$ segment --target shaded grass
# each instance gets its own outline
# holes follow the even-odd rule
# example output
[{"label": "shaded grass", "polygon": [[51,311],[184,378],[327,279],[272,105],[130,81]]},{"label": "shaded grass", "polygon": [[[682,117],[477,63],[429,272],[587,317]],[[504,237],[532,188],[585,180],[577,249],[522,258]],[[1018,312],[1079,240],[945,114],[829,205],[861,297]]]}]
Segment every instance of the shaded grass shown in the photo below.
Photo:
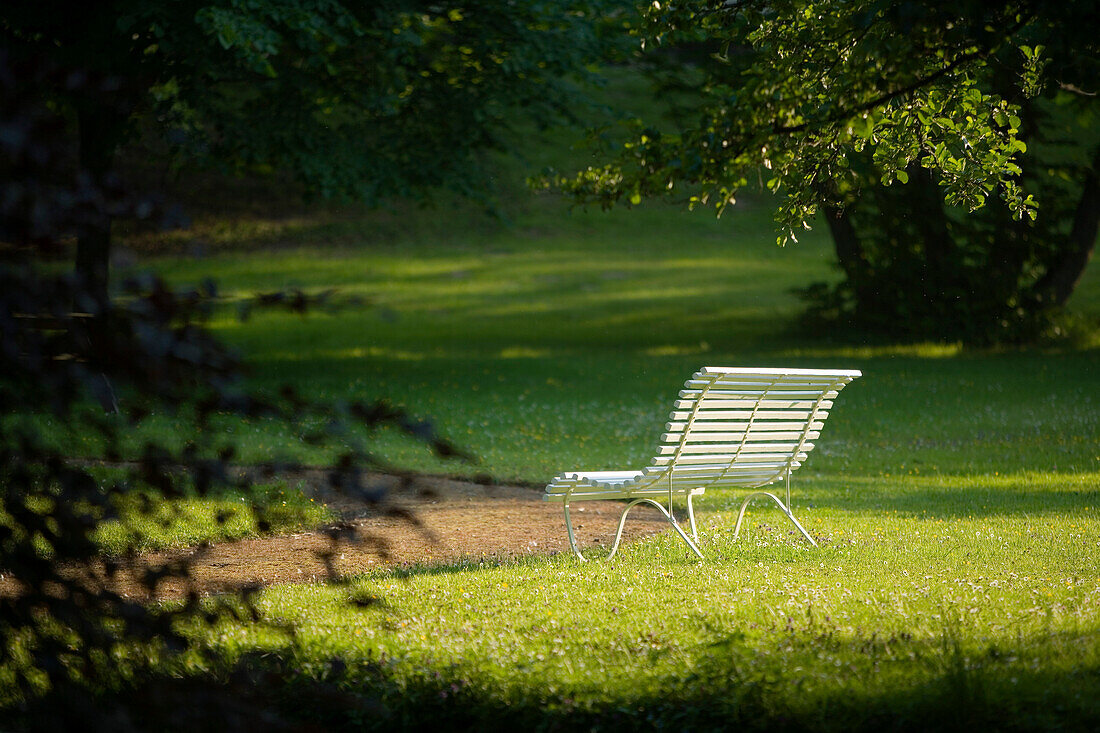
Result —
[{"label": "shaded grass", "polygon": [[[412,241],[407,244],[268,253],[262,258],[234,254],[202,260],[157,260],[154,264],[181,285],[218,275],[230,299],[270,287],[336,288],[373,298],[370,306],[350,306],[337,314],[263,314],[241,324],[227,313],[214,327],[249,356],[257,385],[272,387],[287,381],[321,398],[389,398],[434,421],[440,429],[482,458],[479,466],[441,465],[416,446],[383,437],[377,444],[387,459],[428,472],[490,473],[503,480],[542,482],[561,469],[642,466],[661,431],[672,397],[684,379],[702,364],[731,365],[857,367],[868,375],[845,391],[809,468],[829,471],[829,452],[857,455],[875,470],[952,472],[1022,468],[1095,471],[1100,368],[1098,349],[964,353],[956,345],[836,345],[824,334],[800,334],[791,328],[799,306],[790,289],[830,275],[824,243],[813,238],[783,252],[769,243],[766,208],[751,209],[721,222],[656,207],[642,211],[577,215],[561,223],[558,236],[530,238],[515,230],[480,241],[473,235],[459,242]],[[314,462],[324,458],[303,448],[295,437],[255,424],[237,433],[248,461],[288,454]]]}]

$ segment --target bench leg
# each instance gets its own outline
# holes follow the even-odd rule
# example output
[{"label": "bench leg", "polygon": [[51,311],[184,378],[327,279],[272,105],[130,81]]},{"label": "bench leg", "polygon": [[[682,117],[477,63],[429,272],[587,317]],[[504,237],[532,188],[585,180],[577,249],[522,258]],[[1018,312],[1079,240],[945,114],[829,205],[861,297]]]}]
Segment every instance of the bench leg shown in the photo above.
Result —
[{"label": "bench leg", "polygon": [[746,498],[741,506],[735,530],[735,539],[737,539],[740,531],[745,513],[750,502],[755,498],[759,496],[765,496],[771,498],[779,507],[802,534],[814,547],[818,546],[815,541],[795,517],[789,507],[782,502],[777,496],[769,492],[760,491],[752,493]]},{"label": "bench leg", "polygon": [[690,525],[692,539],[698,543],[698,539],[696,522],[693,510],[692,499],[692,494],[689,492],[687,496],[687,504],[689,520],[689,527]]},{"label": "bench leg", "polygon": [[617,551],[620,541],[622,532],[629,510],[639,503],[647,503],[658,509],[673,528],[685,542],[700,559],[706,559],[691,538],[687,535],[675,520],[669,511],[657,501],[647,498],[642,498],[631,501],[624,510],[621,516],[613,547],[607,559],[611,559]]},{"label": "bench leg", "polygon": [[640,503],[647,503],[657,508],[677,533],[700,559],[706,559],[691,538],[685,533],[672,516],[660,503],[652,499],[643,498],[633,500],[625,507],[620,519],[613,546],[607,560],[612,559],[616,553],[621,540],[621,536],[628,512],[636,505]]},{"label": "bench leg", "polygon": [[584,563],[585,559],[578,549],[571,521],[568,502],[564,502],[564,512],[567,529],[567,533],[571,548],[578,559]]},{"label": "bench leg", "polygon": [[[644,498],[631,501],[624,509],[621,515],[611,550],[606,559],[611,560],[616,554],[620,544],[622,534],[629,511],[639,503],[647,503],[657,508],[673,528],[700,559],[705,559],[692,538],[687,535],[664,506],[652,499]],[[571,522],[568,503],[563,503],[568,536],[571,548],[578,559],[583,562],[585,559],[577,547],[575,536]],[[691,519],[692,536],[697,540],[694,518],[689,498],[689,515]]]}]

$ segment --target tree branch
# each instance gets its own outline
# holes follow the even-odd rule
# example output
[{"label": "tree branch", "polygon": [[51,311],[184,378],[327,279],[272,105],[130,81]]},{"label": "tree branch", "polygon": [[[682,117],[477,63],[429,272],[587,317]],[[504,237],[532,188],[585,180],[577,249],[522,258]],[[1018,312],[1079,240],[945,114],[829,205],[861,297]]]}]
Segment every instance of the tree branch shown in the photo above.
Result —
[{"label": "tree branch", "polygon": [[1099,96],[1097,92],[1089,92],[1082,89],[1071,83],[1059,82],[1059,88],[1080,96],[1091,97]]}]

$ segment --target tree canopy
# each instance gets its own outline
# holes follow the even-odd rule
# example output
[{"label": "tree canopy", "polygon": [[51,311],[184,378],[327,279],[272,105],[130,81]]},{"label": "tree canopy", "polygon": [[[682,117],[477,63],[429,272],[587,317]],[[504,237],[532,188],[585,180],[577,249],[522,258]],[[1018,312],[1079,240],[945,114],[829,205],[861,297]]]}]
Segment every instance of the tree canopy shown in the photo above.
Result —
[{"label": "tree canopy", "polygon": [[696,125],[676,135],[648,129],[627,145],[620,159],[601,169],[588,169],[574,183],[574,190],[602,203],[660,193],[685,183],[694,185],[692,201],[723,209],[762,167],[771,171],[766,185],[773,190],[786,194],[777,218],[785,231],[781,241],[791,240],[818,210],[823,191],[850,180],[851,155],[871,149],[883,184],[908,181],[906,169],[914,161],[934,173],[943,184],[947,202],[977,209],[994,193],[1006,200],[1016,216],[1034,217],[1035,201],[1019,189],[1016,156],[1027,147],[1020,139],[1019,102],[990,90],[985,82],[994,57],[1011,47],[1019,52],[1014,66],[1002,70],[1016,76],[1018,93],[1033,97],[1042,88],[1050,41],[1060,43],[1059,86],[1075,89],[1088,88],[1095,78],[1097,40],[1081,32],[1068,39],[1060,34],[1091,25],[1079,10],[1097,12],[1092,2],[1060,4],[1057,8],[1019,3],[962,2],[949,5],[883,2],[720,0],[712,2],[653,3],[648,13],[644,45],[707,41],[719,49],[699,88],[704,99]]},{"label": "tree canopy", "polygon": [[[15,59],[49,59],[66,68],[98,73],[114,80],[113,96],[123,120],[106,120],[115,134],[100,142],[105,148],[133,129],[124,123],[141,121],[153,127],[175,151],[233,166],[273,166],[292,173],[318,193],[372,199],[442,184],[468,188],[475,151],[501,145],[501,134],[518,110],[543,123],[569,115],[575,98],[574,80],[603,49],[598,20],[606,9],[602,3],[577,0],[442,2],[391,0],[361,4],[327,0],[243,0],[163,2],[116,1],[111,3],[78,5],[64,15],[40,3],[20,2],[6,7],[0,28]],[[62,87],[49,90],[72,105],[81,125],[107,102],[102,95],[67,95]]]},{"label": "tree canopy", "polygon": [[[549,0],[516,3],[509,0],[382,0],[365,4],[332,0],[120,0],[72,5],[63,13],[49,3],[15,0],[0,15],[0,36],[16,67],[27,68],[49,63],[65,71],[110,80],[107,84],[71,86],[61,77],[37,91],[69,111],[79,136],[79,164],[93,176],[105,176],[122,141],[140,131],[169,154],[234,170],[277,170],[295,177],[309,192],[375,202],[394,195],[418,195],[446,186],[466,193],[482,191],[488,175],[478,166],[481,151],[504,146],[508,125],[524,118],[543,124],[569,116],[577,98],[576,78],[607,48],[601,29],[621,4],[599,0]],[[106,235],[102,224],[87,231],[80,247],[90,250],[86,273],[105,268]]]},{"label": "tree canopy", "polygon": [[[1025,229],[1028,250],[1005,276],[1012,292],[988,296],[1002,301],[984,317],[997,319],[1005,309],[1064,303],[1084,266],[1096,237],[1097,190],[1092,145],[1100,54],[1093,30],[1100,25],[1100,11],[1091,0],[1057,3],[968,0],[948,4],[870,0],[725,0],[673,2],[649,4],[642,42],[649,51],[689,46],[708,48],[708,59],[685,70],[694,96],[683,129],[670,131],[641,126],[609,163],[557,182],[581,200],[609,205],[656,195],[680,195],[692,206],[709,205],[721,213],[745,187],[759,180],[780,196],[776,214],[780,244],[793,241],[823,208],[849,282],[860,277],[882,297],[890,277],[916,261],[930,263],[946,247],[939,270],[923,272],[919,279],[932,280],[972,265],[975,271],[947,290],[970,289],[982,268],[967,247],[981,249],[963,229],[1006,212],[995,228],[1030,227],[1044,206],[1022,169],[1030,145],[1042,146],[1051,114],[1073,121],[1078,149],[1073,156],[1029,161],[1072,181],[1071,190],[1051,193],[1051,212],[1067,209],[1046,236],[1061,239],[1044,254],[1035,245],[1037,230]],[[888,207],[882,187],[899,186],[893,209],[910,230],[927,220],[926,232],[858,232],[845,217],[858,202],[873,202],[880,213]],[[895,249],[908,236],[919,243],[912,257],[871,262],[874,248]],[[913,299],[938,298],[935,285],[914,283]],[[1038,285],[1046,274],[1043,290],[1022,303],[1021,287]],[[1053,198],[1071,196],[1078,206],[1060,206]],[[987,255],[1001,245],[988,242]],[[930,325],[944,314],[929,314]]]}]

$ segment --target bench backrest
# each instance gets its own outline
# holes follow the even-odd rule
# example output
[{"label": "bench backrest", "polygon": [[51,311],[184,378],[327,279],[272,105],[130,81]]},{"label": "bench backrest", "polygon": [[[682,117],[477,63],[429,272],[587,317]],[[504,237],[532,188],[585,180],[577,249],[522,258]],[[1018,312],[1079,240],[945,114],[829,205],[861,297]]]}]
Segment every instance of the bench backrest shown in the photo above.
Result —
[{"label": "bench backrest", "polygon": [[672,412],[652,466],[646,469],[644,483],[668,489],[670,476],[673,489],[720,486],[762,486],[778,480],[801,464],[813,448],[836,396],[843,387],[862,374],[857,370],[828,370],[704,367],[685,383]]}]

